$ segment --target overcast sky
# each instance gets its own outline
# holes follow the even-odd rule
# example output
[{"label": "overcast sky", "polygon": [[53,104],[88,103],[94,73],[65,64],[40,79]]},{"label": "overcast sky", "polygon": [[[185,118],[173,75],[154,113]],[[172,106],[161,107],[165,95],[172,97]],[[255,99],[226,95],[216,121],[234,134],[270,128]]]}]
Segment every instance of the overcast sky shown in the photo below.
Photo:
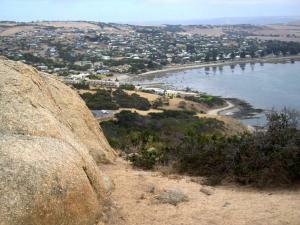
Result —
[{"label": "overcast sky", "polygon": [[128,23],[132,22],[137,23],[161,21],[179,21],[198,20],[225,17],[246,17],[269,16],[300,16],[300,0],[0,0],[0,20],[32,21],[41,20],[88,20],[108,22],[119,22]]}]

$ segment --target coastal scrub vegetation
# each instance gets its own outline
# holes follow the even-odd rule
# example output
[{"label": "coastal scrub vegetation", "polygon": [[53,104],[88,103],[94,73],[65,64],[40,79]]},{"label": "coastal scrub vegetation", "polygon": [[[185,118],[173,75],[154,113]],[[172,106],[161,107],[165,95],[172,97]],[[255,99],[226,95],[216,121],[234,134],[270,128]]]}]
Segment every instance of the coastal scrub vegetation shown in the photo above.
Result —
[{"label": "coastal scrub vegetation", "polygon": [[119,89],[133,91],[135,90],[135,85],[131,84],[121,84],[119,87]]},{"label": "coastal scrub vegetation", "polygon": [[78,83],[74,83],[72,86],[76,89],[80,89],[85,90],[89,89],[89,85],[84,81],[82,81]]},{"label": "coastal scrub vegetation", "polygon": [[300,181],[300,133],[298,125],[298,118],[296,114],[288,111],[278,112],[272,112],[267,115],[268,122],[264,130],[256,132],[252,134],[248,133],[231,136],[224,134],[224,124],[216,119],[196,117],[193,112],[185,111],[165,111],[161,113],[152,113],[147,116],[143,116],[128,111],[124,111],[116,115],[117,121],[108,121],[101,123],[103,130],[111,145],[125,153],[134,166],[145,169],[152,169],[156,167],[171,167],[173,172],[206,177],[208,184],[216,185],[225,180],[232,180],[244,185],[254,185],[260,187],[279,185],[288,185]]},{"label": "coastal scrub vegetation", "polygon": [[117,89],[117,90],[113,92],[113,98],[116,102],[121,108],[133,108],[141,110],[149,110],[151,106],[150,101],[149,103],[148,99],[141,97],[137,94],[134,94],[136,93],[130,95],[120,89]]},{"label": "coastal scrub vegetation", "polygon": [[102,89],[98,89],[95,94],[88,92],[81,94],[82,99],[84,100],[89,109],[94,110],[116,110],[120,108],[132,108],[140,110],[149,110],[151,106],[150,102],[145,98],[138,96],[140,95],[134,94],[130,95],[120,89],[114,90],[116,91]]},{"label": "coastal scrub vegetation", "polygon": [[95,94],[88,92],[81,94],[82,99],[84,100],[89,109],[94,110],[104,110],[102,109],[111,110],[115,110],[119,109],[119,105],[114,101],[111,92],[103,89],[99,89]]},{"label": "coastal scrub vegetation", "polygon": [[185,99],[191,101],[196,102],[198,103],[207,105],[207,106],[212,108],[213,107],[217,107],[222,106],[226,104],[226,102],[223,98],[215,96],[208,95],[204,94],[199,95],[201,96],[186,96]]}]

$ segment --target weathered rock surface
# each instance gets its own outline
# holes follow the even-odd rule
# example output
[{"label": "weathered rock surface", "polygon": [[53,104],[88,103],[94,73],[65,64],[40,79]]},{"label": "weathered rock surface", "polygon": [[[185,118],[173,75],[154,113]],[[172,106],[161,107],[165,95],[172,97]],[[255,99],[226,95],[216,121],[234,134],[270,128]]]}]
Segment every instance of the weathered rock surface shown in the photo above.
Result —
[{"label": "weathered rock surface", "polygon": [[0,219],[0,225],[93,225],[101,219],[108,200],[108,192],[105,178],[97,167],[96,162],[109,162],[114,160],[115,154],[107,142],[94,118],[83,102],[75,92],[49,75],[39,73],[34,69],[21,63],[14,62],[0,57]]},{"label": "weathered rock surface", "polygon": [[182,191],[178,190],[167,190],[162,192],[156,197],[161,203],[166,204],[176,205],[182,202],[185,202],[189,200],[187,195],[185,195]]},{"label": "weathered rock surface", "polygon": [[114,154],[95,119],[84,103],[79,97],[78,94],[52,76],[38,73],[35,69],[22,63],[6,60],[2,58],[0,62],[0,133],[13,134],[22,134],[26,135],[50,137],[60,139],[72,144],[84,144],[96,162],[110,161],[114,159]]}]

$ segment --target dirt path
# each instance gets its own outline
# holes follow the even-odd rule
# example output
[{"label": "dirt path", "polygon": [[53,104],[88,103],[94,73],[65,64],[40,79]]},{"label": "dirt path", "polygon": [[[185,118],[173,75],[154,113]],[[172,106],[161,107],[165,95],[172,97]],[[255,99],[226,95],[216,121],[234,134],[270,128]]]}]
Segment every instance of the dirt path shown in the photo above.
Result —
[{"label": "dirt path", "polygon": [[[125,161],[120,160],[114,165],[107,165],[101,166],[101,169],[113,179],[115,184],[115,189],[112,194],[112,198],[118,209],[118,216],[114,216],[110,225],[300,225],[300,190],[288,191],[261,191],[244,188],[230,187],[224,186],[213,188],[207,187],[191,181],[191,178],[185,177],[174,179],[162,176],[155,172],[146,172],[134,170]],[[159,203],[154,197],[163,190],[175,190],[180,190],[188,196],[189,201],[181,203],[176,206]],[[211,191],[212,195],[208,196],[199,190],[203,187]],[[154,187],[154,194],[148,191]]]},{"label": "dirt path", "polygon": [[210,110],[206,113],[209,115],[219,115],[219,113],[230,109],[235,107],[235,105],[228,101],[226,101],[227,105],[228,106],[224,106],[226,107],[216,109]]}]

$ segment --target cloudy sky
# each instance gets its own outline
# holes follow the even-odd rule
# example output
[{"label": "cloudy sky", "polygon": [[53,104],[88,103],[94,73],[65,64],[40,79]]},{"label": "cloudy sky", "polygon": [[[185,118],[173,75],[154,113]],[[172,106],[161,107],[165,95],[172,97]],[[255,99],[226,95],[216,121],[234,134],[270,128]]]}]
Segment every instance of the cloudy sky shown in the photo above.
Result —
[{"label": "cloudy sky", "polygon": [[200,20],[224,17],[246,17],[269,16],[300,16],[300,0],[0,0],[0,20],[32,21],[41,20],[88,20],[108,22],[139,23],[147,22]]}]

